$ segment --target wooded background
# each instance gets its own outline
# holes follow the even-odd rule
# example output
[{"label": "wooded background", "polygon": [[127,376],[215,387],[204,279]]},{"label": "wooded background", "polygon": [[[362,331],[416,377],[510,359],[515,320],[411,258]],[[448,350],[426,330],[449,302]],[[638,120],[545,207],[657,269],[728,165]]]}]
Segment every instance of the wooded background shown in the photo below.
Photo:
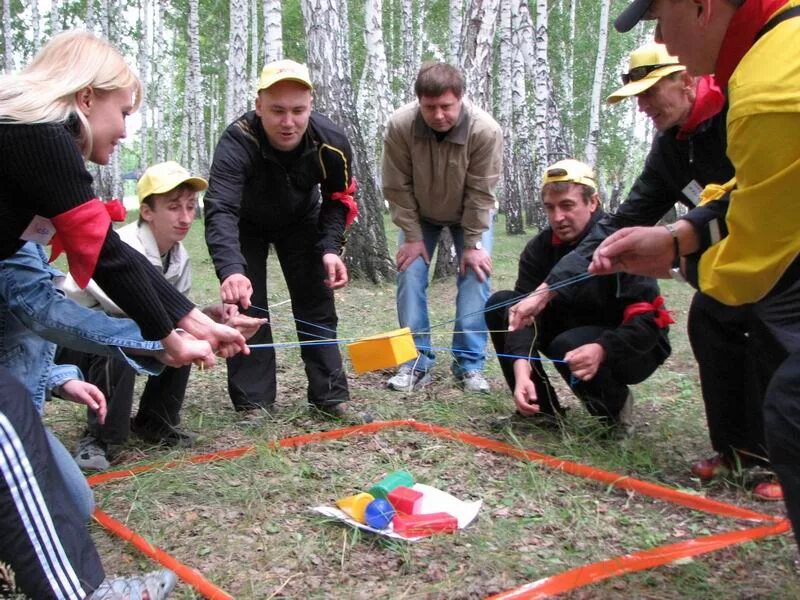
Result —
[{"label": "wooded background", "polygon": [[[123,196],[123,177],[134,179],[148,164],[175,159],[194,172],[207,175],[217,138],[231,120],[253,107],[255,82],[264,63],[286,57],[308,64],[315,84],[315,106],[345,128],[353,146],[361,216],[349,234],[347,260],[352,276],[379,281],[391,276],[392,268],[383,225],[384,205],[379,183],[382,124],[394,108],[413,98],[413,81],[422,60],[446,60],[464,69],[469,97],[497,118],[505,134],[504,175],[497,193],[508,233],[523,234],[546,223],[538,198],[541,172],[548,164],[565,157],[580,158],[596,167],[605,208],[613,211],[639,171],[649,145],[649,123],[637,114],[634,100],[607,106],[604,97],[618,87],[631,50],[652,37],[650,29],[641,24],[632,34],[618,35],[609,23],[628,0],[384,0],[3,0],[2,65],[6,72],[24,67],[40,46],[56,32],[70,28],[86,28],[106,36],[120,48],[140,74],[146,90],[138,133],[128,139],[107,168],[93,168],[98,192],[104,197]],[[445,263],[453,254],[439,252]]]}]

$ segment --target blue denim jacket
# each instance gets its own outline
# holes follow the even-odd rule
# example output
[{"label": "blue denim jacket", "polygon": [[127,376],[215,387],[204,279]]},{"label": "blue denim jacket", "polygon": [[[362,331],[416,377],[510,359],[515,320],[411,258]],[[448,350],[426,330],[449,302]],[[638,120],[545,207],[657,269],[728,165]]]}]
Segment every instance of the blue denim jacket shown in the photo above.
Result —
[{"label": "blue denim jacket", "polygon": [[134,360],[124,354],[124,349],[158,351],[162,349],[161,343],[142,339],[138,326],[130,319],[108,317],[104,313],[83,307],[65,297],[54,285],[53,278],[64,275],[48,265],[43,248],[34,242],[28,242],[13,256],[0,262],[0,364],[6,367],[25,385],[32,397],[37,410],[41,412],[49,390],[71,379],[83,379],[76,366],[53,365],[56,344],[85,352],[118,358],[126,362],[139,372],[151,375],[160,373],[163,367],[155,358],[138,356]]}]

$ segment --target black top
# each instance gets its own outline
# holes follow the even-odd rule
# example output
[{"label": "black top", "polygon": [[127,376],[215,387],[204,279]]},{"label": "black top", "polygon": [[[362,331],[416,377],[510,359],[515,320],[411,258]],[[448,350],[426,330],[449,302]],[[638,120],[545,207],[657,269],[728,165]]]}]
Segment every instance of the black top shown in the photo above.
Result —
[{"label": "black top", "polygon": [[[707,245],[726,233],[725,219],[728,203],[723,201],[713,202],[699,208],[682,190],[693,181],[703,187],[709,183],[725,183],[734,176],[734,169],[726,155],[726,109],[702,123],[688,139],[678,139],[678,126],[656,135],[642,172],[635,182],[626,199],[615,213],[608,214],[594,226],[578,247],[556,265],[546,279],[551,286],[571,277],[586,272],[594,251],[607,236],[624,227],[655,225],[678,201],[691,210],[684,218],[694,225],[701,237],[701,244]],[[568,286],[556,292],[562,295],[571,295],[574,286]]]},{"label": "black top", "polygon": [[[73,126],[62,124],[18,124],[0,123],[0,232],[0,260],[12,255],[25,243],[19,238],[35,215],[51,219],[96,197],[92,189],[92,180],[77,145]],[[144,257],[122,241],[110,226],[102,247],[93,277],[103,289],[140,327],[146,339],[160,339],[168,335],[177,321],[191,311],[194,305],[176,291]],[[58,231],[60,236],[68,237],[71,231]]]},{"label": "black top", "polygon": [[[607,328],[596,341],[606,350],[606,364],[612,365],[616,362],[626,360],[631,354],[647,353],[658,345],[665,360],[671,351],[667,336],[667,328],[662,328],[655,322],[656,314],[654,310],[635,316],[623,323],[625,309],[632,304],[643,302],[652,303],[661,291],[653,278],[622,273],[612,275],[596,276],[569,286],[571,292],[568,299],[562,295],[555,297],[536,319],[547,324],[548,329],[561,331],[577,327],[593,325]],[[514,291],[522,295],[534,291],[544,280],[557,262],[576,248],[582,237],[570,244],[561,242],[549,226],[529,241],[520,256],[518,276]],[[534,332],[532,327],[508,333],[505,352],[515,355],[527,355],[532,345]],[[587,233],[606,215],[598,209],[587,227]]]},{"label": "black top", "polygon": [[307,222],[316,222],[319,235],[317,246],[321,252],[340,252],[343,245],[347,207],[341,202],[330,199],[332,193],[345,191],[353,175],[351,147],[343,130],[322,114],[312,111],[308,126],[296,155],[290,162],[286,160],[292,153],[277,153],[269,143],[258,116],[251,110],[228,126],[218,142],[210,172],[209,187],[204,197],[206,221],[206,240],[220,282],[235,273],[246,274],[246,262],[240,250],[239,239],[240,220],[264,232],[285,232]]}]

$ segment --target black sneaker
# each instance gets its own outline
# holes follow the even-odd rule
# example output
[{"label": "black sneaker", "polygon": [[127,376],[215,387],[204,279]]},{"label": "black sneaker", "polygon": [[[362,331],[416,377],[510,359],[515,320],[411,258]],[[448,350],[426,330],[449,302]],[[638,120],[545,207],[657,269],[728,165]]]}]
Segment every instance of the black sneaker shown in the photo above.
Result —
[{"label": "black sneaker", "polygon": [[356,413],[349,409],[346,403],[341,402],[336,404],[324,405],[311,404],[309,409],[314,416],[318,416],[324,419],[342,421],[354,424],[366,424],[375,420],[369,413]]},{"label": "black sneaker", "polygon": [[131,419],[131,431],[138,437],[144,441],[156,445],[173,448],[188,448],[194,446],[198,434],[175,427],[170,427],[165,429],[155,430],[150,429],[137,425],[135,419]]}]

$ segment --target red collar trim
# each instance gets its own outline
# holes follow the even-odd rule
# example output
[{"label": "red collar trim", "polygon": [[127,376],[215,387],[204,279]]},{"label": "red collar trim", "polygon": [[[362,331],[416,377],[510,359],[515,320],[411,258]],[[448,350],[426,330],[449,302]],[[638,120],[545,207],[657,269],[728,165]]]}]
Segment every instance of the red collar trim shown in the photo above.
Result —
[{"label": "red collar trim", "polygon": [[720,51],[715,71],[716,82],[723,88],[727,87],[728,82],[736,67],[747,52],[753,46],[755,36],[758,32],[780,8],[786,5],[789,0],[748,0],[736,12],[727,29]]},{"label": "red collar trim", "polygon": [[677,139],[686,139],[692,135],[699,125],[717,115],[723,109],[725,102],[725,96],[721,89],[716,83],[713,75],[707,75],[700,78],[696,90],[696,97],[687,120],[680,128],[677,135]]}]

